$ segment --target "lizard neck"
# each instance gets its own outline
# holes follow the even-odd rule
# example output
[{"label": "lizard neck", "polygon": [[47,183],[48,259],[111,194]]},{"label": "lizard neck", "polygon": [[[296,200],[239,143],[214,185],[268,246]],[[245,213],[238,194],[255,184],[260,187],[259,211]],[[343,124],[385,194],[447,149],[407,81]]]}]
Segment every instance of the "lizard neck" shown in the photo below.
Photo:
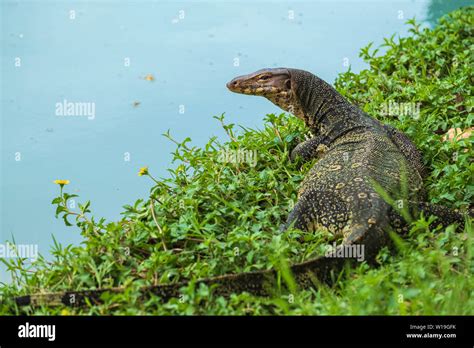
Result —
[{"label": "lizard neck", "polygon": [[349,102],[338,92],[330,85],[316,76],[303,70],[291,69],[290,71],[293,91],[297,98],[304,113],[304,119],[305,123],[310,129],[314,135],[328,136],[332,141],[356,128],[359,128],[367,125],[368,118],[355,106]]}]

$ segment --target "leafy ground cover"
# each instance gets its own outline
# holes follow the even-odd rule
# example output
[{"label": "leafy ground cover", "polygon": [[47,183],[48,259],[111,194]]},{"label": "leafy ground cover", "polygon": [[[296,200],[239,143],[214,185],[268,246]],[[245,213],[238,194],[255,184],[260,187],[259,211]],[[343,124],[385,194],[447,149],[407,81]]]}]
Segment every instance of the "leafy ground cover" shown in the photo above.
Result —
[{"label": "leafy ground cover", "polygon": [[[0,314],[154,314],[272,315],[277,314],[339,315],[360,314],[474,314],[473,246],[474,234],[470,220],[462,233],[455,232],[454,226],[444,229],[434,228],[433,217],[422,217],[414,222],[407,238],[396,240],[398,252],[394,254],[384,249],[378,256],[379,266],[374,268],[364,263],[343,275],[336,285],[289,294],[276,288],[274,298],[258,298],[245,294],[237,294],[228,299],[213,296],[208,287],[195,285],[194,280],[215,275],[281,267],[282,263],[299,262],[323,253],[334,240],[332,235],[291,230],[281,233],[279,228],[296,202],[298,186],[312,164],[290,163],[289,152],[307,133],[302,123],[289,115],[266,115],[263,129],[252,129],[225,123],[224,115],[216,117],[228,134],[228,140],[223,143],[212,137],[204,147],[193,146],[190,138],[179,142],[167,132],[166,137],[176,143],[175,167],[169,170],[169,178],[155,179],[152,168],[142,167],[138,173],[151,184],[150,196],[125,207],[121,221],[110,222],[92,217],[90,201],[71,209],[68,202],[80,199],[66,191],[75,183],[59,181],[60,194],[52,201],[58,216],[71,226],[71,233],[81,233],[85,240],[80,246],[53,244],[51,261],[41,257],[32,264],[23,258],[1,259],[12,274],[13,282],[0,285]],[[370,67],[356,74],[349,70],[338,77],[334,85],[347,98],[371,115],[404,131],[423,153],[429,173],[426,183],[430,201],[465,210],[472,205],[474,190],[473,137],[442,142],[443,136],[450,128],[468,129],[474,125],[472,112],[474,7],[457,10],[442,18],[434,30],[423,29],[414,21],[409,21],[411,35],[406,38],[387,38],[381,48],[386,51],[382,56],[370,44],[361,50],[361,56]],[[122,285],[127,290],[122,294],[104,296],[105,304],[84,308],[43,307],[39,308],[17,308],[12,300],[14,296],[39,292],[104,288]],[[175,282],[184,279],[190,280],[189,286],[183,288],[183,296],[163,304],[156,298],[138,302],[138,290],[141,286]]]}]

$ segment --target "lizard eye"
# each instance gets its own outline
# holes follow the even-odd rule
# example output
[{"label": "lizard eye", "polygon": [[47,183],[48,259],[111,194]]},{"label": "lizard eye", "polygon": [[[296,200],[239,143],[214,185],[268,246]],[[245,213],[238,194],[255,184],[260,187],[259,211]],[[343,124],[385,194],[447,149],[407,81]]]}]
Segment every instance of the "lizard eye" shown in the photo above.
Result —
[{"label": "lizard eye", "polygon": [[270,75],[264,75],[260,77],[259,80],[268,80],[270,77]]}]

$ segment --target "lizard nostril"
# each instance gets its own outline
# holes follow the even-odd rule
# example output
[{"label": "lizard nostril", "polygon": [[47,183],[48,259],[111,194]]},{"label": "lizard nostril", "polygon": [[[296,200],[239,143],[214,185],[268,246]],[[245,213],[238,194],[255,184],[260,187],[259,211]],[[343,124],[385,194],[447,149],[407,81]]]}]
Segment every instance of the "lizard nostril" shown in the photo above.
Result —
[{"label": "lizard nostril", "polygon": [[237,85],[237,81],[232,81],[228,83],[227,82],[227,87],[230,88],[235,88]]}]

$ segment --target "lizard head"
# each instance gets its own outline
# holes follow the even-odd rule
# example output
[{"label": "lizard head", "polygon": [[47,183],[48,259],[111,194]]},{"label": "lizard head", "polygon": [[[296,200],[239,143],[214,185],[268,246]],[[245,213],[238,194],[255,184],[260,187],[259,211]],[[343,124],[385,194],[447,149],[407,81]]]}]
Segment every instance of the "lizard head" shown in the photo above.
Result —
[{"label": "lizard head", "polygon": [[304,119],[304,112],[297,97],[294,82],[291,76],[291,69],[281,68],[272,68],[270,69],[262,69],[250,74],[237,77],[227,83],[227,88],[232,92],[250,95],[263,96],[284,110],[291,113],[299,118]]}]

